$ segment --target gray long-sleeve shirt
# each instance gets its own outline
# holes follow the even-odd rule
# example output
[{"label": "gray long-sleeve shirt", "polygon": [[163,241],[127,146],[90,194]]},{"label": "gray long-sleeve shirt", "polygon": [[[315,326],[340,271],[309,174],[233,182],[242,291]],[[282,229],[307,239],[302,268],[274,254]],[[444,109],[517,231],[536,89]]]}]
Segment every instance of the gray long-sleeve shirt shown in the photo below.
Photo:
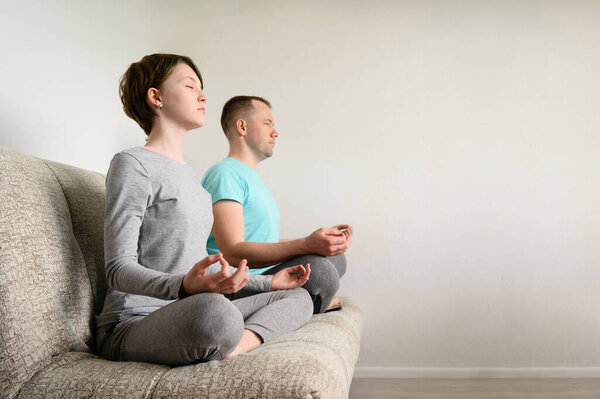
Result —
[{"label": "gray long-sleeve shirt", "polygon": [[[206,244],[213,222],[211,198],[209,193],[204,190],[193,168],[163,155],[141,147],[134,147],[116,154],[111,163],[106,180],[106,205],[104,237],[106,276],[109,287],[102,312],[96,319],[98,327],[122,321],[134,315],[146,315],[178,299],[183,277],[195,263],[207,256]],[[269,291],[272,276],[249,274],[247,288],[256,291]],[[222,270],[219,263],[209,266],[207,273],[211,274]]]}]

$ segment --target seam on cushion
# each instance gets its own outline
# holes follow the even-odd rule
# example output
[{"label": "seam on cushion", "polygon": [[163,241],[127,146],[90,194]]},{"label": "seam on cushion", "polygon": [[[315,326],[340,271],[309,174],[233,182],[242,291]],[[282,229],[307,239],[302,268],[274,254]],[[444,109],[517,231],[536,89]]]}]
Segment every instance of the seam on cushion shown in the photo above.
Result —
[{"label": "seam on cushion", "polygon": [[[71,227],[71,232],[74,239],[77,244],[77,248],[80,256],[86,266],[84,271],[87,277],[87,281],[90,288],[90,292],[92,293],[93,302],[92,307],[92,312],[95,316],[96,302],[97,300],[96,295],[99,293],[94,293],[94,288],[92,284],[88,270],[88,266],[79,241],[75,235],[73,225],[73,221],[72,212],[71,206],[66,196],[64,187],[62,183],[56,174],[54,170],[48,163],[49,162],[45,160],[42,161],[50,171],[59,185],[63,194],[64,199],[66,204],[69,211],[69,216]],[[94,341],[96,336],[95,331],[91,331]],[[95,330],[95,320],[93,320],[94,328]]]},{"label": "seam on cushion", "polygon": [[145,395],[144,394],[144,399],[148,399],[153,397],[159,382],[167,372],[171,370],[171,368],[168,368],[164,370],[159,374],[152,379],[151,383],[148,388]]},{"label": "seam on cushion", "polygon": [[25,386],[35,379],[39,375],[55,365],[55,363],[59,362],[65,353],[86,353],[84,352],[64,352],[60,354],[53,355],[40,365],[28,380],[21,385],[18,392],[14,397],[14,398],[18,397]]},{"label": "seam on cushion", "polygon": [[[199,347],[196,345],[173,345],[175,346],[170,346],[158,348],[154,348],[155,350],[160,351],[165,351],[182,348],[183,349],[194,349]],[[200,347],[206,349],[213,350],[220,355],[222,360],[224,356],[221,350],[211,347]],[[145,354],[149,352],[131,351],[127,353],[139,355]],[[197,361],[193,363],[182,365],[183,366],[191,365],[198,363],[202,363],[214,360],[215,359],[203,361]],[[175,367],[180,367],[179,365]],[[148,363],[150,362],[145,362]],[[159,364],[161,363],[156,363]]]}]

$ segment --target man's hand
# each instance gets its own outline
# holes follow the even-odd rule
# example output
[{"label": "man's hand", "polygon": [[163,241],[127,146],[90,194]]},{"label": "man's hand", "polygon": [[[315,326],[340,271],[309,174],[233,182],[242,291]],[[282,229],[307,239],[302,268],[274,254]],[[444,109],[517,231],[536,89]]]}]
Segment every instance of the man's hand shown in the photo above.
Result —
[{"label": "man's hand", "polygon": [[346,250],[349,248],[352,242],[353,228],[351,225],[345,224],[341,224],[343,225],[337,225],[333,227],[343,232],[346,237],[346,242],[347,246]]},{"label": "man's hand", "polygon": [[337,229],[341,231],[349,238],[352,236],[353,232],[353,228],[351,225],[345,224],[339,224],[341,225],[336,225],[331,228]]},{"label": "man's hand", "polygon": [[306,253],[315,253],[324,256],[335,256],[340,255],[347,251],[351,244],[351,237],[353,233],[353,229],[352,226],[345,224],[333,226],[332,228],[321,228],[315,231],[305,238]]},{"label": "man's hand", "polygon": [[[181,289],[181,296],[191,295],[203,292],[208,292],[225,294],[237,292],[247,284],[249,280],[246,276],[248,269],[246,260],[241,261],[235,273],[231,276],[228,262],[224,259],[223,255],[220,253],[215,255],[210,255],[195,264],[189,272],[184,277]],[[221,271],[210,275],[206,275],[207,268],[216,262],[220,262],[222,267]]]},{"label": "man's hand", "polygon": [[292,289],[300,287],[309,280],[310,270],[310,266],[308,263],[306,267],[299,265],[286,268],[274,274],[272,278],[271,287],[271,291],[280,290]]}]

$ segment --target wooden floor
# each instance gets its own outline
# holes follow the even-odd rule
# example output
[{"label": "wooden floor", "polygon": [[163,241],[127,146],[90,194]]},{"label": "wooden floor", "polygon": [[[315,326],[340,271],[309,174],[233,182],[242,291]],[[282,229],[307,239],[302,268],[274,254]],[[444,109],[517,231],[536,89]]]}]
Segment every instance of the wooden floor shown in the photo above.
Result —
[{"label": "wooden floor", "polygon": [[393,399],[397,398],[408,399],[564,399],[600,399],[600,379],[459,379],[378,379],[356,378],[352,381],[349,399]]}]

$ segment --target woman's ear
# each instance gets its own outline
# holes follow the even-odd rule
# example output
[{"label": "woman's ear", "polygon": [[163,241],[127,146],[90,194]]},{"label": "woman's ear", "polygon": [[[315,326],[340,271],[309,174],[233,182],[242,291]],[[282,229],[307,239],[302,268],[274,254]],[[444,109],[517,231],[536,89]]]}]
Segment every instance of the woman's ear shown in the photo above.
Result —
[{"label": "woman's ear", "polygon": [[149,88],[147,92],[147,99],[151,106],[156,108],[161,109],[163,105],[159,95],[159,91],[155,88]]}]

